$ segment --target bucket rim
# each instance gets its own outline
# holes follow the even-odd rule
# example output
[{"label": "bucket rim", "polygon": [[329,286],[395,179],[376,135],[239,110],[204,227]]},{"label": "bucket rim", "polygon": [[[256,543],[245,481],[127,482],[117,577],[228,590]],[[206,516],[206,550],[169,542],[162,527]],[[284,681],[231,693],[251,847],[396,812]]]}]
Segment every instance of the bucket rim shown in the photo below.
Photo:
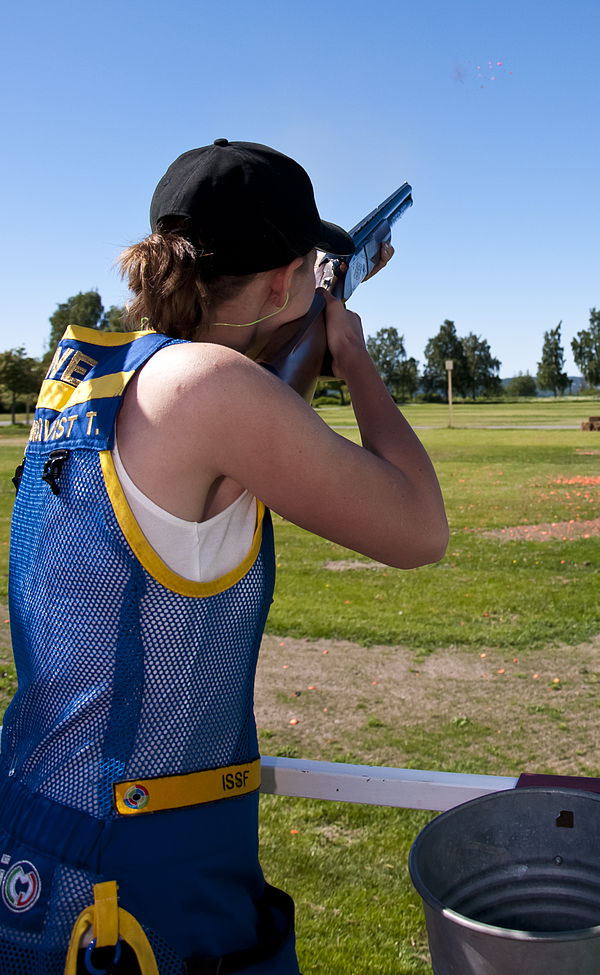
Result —
[{"label": "bucket rim", "polygon": [[[502,927],[485,923],[465,916],[447,907],[438,902],[441,914],[444,918],[472,931],[495,937],[531,942],[557,942],[590,940],[600,937],[600,924],[590,927],[560,931],[529,931],[525,929]],[[421,895],[423,900],[431,907],[436,907],[435,898],[426,898]]]},{"label": "bucket rim", "polygon": [[418,894],[425,903],[444,917],[470,930],[497,937],[515,940],[548,942],[557,941],[578,941],[600,937],[600,924],[593,926],[563,931],[529,931],[525,929],[502,927],[476,920],[451,909],[430,892],[421,880],[416,863],[418,852],[418,845],[423,837],[437,827],[441,820],[448,819],[465,807],[492,801],[502,796],[552,795],[558,797],[581,799],[583,796],[600,802],[600,794],[585,790],[546,786],[535,786],[512,790],[502,790],[472,799],[439,813],[420,830],[410,849],[408,866],[411,880]]}]

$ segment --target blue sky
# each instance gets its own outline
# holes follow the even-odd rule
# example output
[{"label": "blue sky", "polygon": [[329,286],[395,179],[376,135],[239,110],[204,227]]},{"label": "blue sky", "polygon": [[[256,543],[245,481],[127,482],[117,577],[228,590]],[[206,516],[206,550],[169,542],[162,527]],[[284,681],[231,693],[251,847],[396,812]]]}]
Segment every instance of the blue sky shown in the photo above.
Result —
[{"label": "blue sky", "polygon": [[395,259],[382,275],[361,287],[351,301],[369,334],[392,324],[405,336],[406,352],[423,362],[423,348],[445,318],[454,320],[460,336],[472,332],[487,338],[505,376],[537,368],[544,332],[561,321],[569,374],[577,374],[570,352],[570,339],[589,324],[589,308],[600,306],[599,255],[600,90],[597,43],[600,32],[599,1],[473,0],[323,4],[312,0],[291,4],[269,0],[132,0],[24,1],[3,12],[1,56],[4,149],[0,161],[3,191],[0,309],[0,350],[24,344],[30,355],[41,355],[49,334],[48,318],[58,303],[81,290],[98,289],[106,306],[125,303],[127,293],[112,265],[121,248],[147,234],[148,206],[155,184],[176,154],[220,137],[267,143],[297,158],[311,174],[322,217],[349,227],[406,179],[413,185],[414,206],[394,228]]}]

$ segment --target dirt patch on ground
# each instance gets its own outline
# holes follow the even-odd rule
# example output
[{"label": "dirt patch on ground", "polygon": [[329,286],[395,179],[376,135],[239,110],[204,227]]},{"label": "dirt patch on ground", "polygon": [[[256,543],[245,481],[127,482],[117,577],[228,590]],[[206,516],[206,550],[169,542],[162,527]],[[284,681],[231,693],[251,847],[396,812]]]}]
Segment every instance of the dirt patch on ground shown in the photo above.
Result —
[{"label": "dirt patch on ground", "polygon": [[387,568],[386,564],[371,560],[357,560],[334,560],[328,561],[323,564],[323,568],[332,571],[358,570]]},{"label": "dirt patch on ground", "polygon": [[476,532],[486,537],[493,537],[502,541],[519,540],[526,540],[545,541],[553,539],[567,540],[580,537],[587,538],[600,535],[600,518],[582,521],[575,520],[529,525],[511,526],[499,529]]},{"label": "dirt patch on ground", "polygon": [[28,443],[28,437],[24,436],[12,436],[8,437],[0,437],[0,447],[5,446],[9,447],[14,446],[26,446]]},{"label": "dirt patch on ground", "polygon": [[[453,647],[439,650],[423,659],[403,646],[362,647],[347,641],[312,641],[265,636],[257,675],[256,710],[262,753],[296,757],[350,760],[343,753],[352,752],[360,763],[420,768],[419,735],[424,739],[423,754],[432,754],[431,735],[439,735],[438,767],[453,770],[463,762],[472,770],[511,775],[523,770],[552,771],[558,774],[600,774],[599,750],[598,689],[600,682],[600,636],[588,644],[517,654],[493,649],[480,653]],[[464,727],[464,744],[456,735]]]}]

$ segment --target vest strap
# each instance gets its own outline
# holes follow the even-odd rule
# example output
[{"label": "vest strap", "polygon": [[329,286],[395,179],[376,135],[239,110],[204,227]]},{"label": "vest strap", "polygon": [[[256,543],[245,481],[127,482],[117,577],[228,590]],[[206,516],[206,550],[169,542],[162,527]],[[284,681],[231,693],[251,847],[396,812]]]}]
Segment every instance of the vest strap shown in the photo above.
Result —
[{"label": "vest strap", "polygon": [[72,930],[65,964],[64,975],[75,975],[82,969],[78,963],[81,955],[80,947],[81,939],[91,926],[93,938],[84,964],[88,973],[97,969],[92,963],[93,949],[110,948],[115,963],[120,955],[122,941],[130,947],[141,975],[159,975],[157,964],[149,942],[141,926],[133,916],[118,906],[117,885],[115,881],[107,881],[94,885],[94,904],[84,909],[78,917]]},{"label": "vest strap", "polygon": [[135,815],[178,808],[217,801],[223,799],[249,794],[259,789],[261,780],[260,758],[251,762],[184,774],[118,782],[113,785],[114,801],[117,812],[122,815]]}]

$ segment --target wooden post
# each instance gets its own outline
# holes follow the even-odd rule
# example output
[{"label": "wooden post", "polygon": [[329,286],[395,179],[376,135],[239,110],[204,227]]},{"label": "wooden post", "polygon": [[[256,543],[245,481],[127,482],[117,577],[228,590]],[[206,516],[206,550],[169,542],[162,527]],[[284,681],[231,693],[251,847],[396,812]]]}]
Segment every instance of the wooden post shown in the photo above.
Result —
[{"label": "wooden post", "polygon": [[445,367],[447,372],[448,380],[448,392],[449,414],[449,420],[448,427],[451,428],[452,426],[452,380],[453,360],[448,358],[445,362]]}]

